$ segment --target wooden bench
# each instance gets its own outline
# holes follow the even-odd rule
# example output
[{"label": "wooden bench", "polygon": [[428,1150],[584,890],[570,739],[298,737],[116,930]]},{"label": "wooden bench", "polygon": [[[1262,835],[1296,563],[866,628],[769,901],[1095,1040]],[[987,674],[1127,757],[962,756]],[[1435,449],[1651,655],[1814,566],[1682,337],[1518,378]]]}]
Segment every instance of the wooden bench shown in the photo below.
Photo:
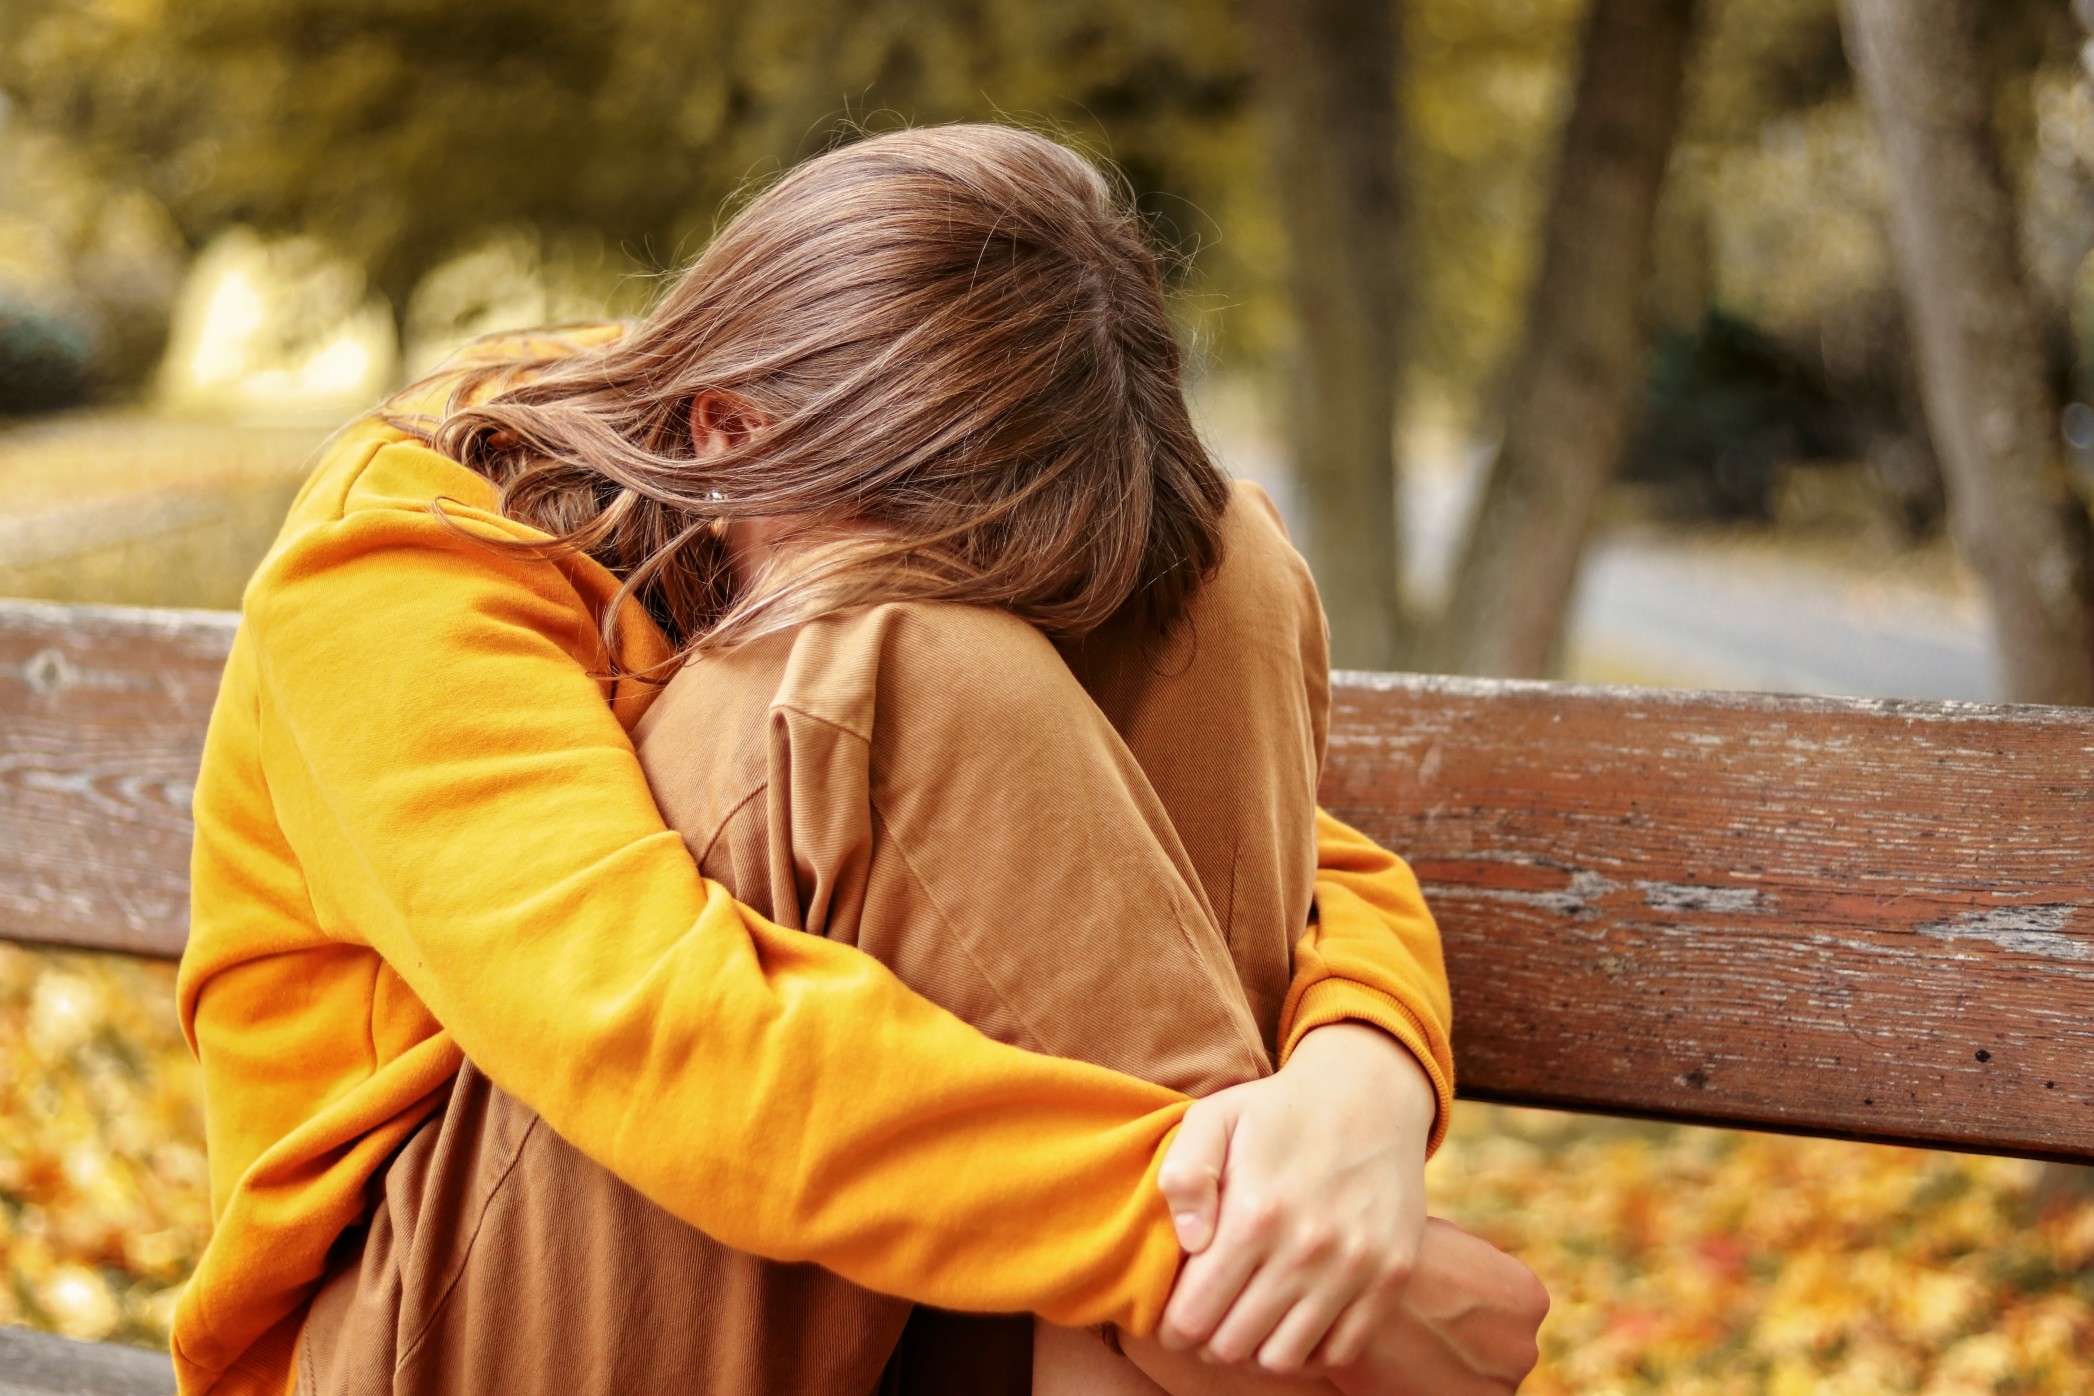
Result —
[{"label": "wooden bench", "polygon": [[[2066,1160],[2094,1161],[2094,710],[1718,694],[1373,674],[1339,675],[1324,802],[1413,862],[1440,917],[1454,992],[1461,1094],[1488,1101]],[[0,939],[172,959],[186,935],[189,789],[234,621],[230,614],[0,602]],[[129,1392],[166,1386],[162,1359],[0,1329],[0,1393]]]}]

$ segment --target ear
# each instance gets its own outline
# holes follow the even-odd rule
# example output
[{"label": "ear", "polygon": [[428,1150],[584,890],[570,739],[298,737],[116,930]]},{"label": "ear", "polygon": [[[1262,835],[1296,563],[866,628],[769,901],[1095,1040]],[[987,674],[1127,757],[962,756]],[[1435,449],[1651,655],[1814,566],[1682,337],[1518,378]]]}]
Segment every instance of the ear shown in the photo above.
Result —
[{"label": "ear", "polygon": [[750,436],[770,425],[769,419],[754,410],[743,400],[723,391],[709,389],[694,396],[691,407],[691,432],[697,457],[705,458],[720,454],[744,444]]}]

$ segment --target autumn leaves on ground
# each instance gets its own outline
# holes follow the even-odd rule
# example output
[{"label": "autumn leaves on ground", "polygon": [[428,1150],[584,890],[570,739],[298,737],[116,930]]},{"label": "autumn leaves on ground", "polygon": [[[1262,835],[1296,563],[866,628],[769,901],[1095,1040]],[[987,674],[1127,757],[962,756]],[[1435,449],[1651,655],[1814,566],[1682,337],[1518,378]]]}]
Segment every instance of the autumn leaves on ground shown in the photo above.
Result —
[{"label": "autumn leaves on ground", "polygon": [[[2094,1350],[2094,1200],[2038,1210],[2033,1196],[2037,1167],[2018,1161],[1606,1121],[1465,1105],[1432,1172],[1435,1210],[1524,1256],[1548,1282],[1555,1306],[1543,1335],[1544,1364],[1527,1389],[1544,1395],[1622,1393],[2067,1393],[2083,1389],[2085,1354]],[[0,1319],[83,1337],[163,1344],[175,1298],[209,1232],[198,1078],[174,1020],[172,969],[91,956],[0,950],[0,1308]]]}]

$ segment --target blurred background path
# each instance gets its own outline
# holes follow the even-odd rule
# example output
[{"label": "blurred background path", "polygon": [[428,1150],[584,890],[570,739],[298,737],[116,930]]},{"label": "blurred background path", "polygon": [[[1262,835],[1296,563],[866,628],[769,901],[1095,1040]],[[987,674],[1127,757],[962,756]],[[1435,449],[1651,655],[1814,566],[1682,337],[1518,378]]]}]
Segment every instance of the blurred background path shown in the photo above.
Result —
[{"label": "blurred background path", "polygon": [[[1812,520],[1772,533],[1762,526],[1672,525],[1632,518],[1599,532],[1586,554],[1569,612],[1564,661],[1565,677],[1592,682],[1883,697],[2002,701],[1977,585],[1946,545],[1901,546],[1853,520]],[[1407,455],[1401,506],[1410,591],[1429,600],[1442,595],[1489,459],[1488,449],[1455,450],[1428,441]],[[1271,492],[1296,536],[1304,526],[1300,486],[1287,469],[1284,453],[1239,389],[1196,395],[1204,428],[1227,468]]]}]

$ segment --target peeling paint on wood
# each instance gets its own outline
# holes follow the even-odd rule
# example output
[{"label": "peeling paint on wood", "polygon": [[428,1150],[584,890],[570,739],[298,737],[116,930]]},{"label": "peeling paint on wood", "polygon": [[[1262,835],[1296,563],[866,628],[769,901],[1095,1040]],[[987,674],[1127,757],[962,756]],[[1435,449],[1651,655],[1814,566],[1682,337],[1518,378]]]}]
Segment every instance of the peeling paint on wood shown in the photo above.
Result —
[{"label": "peeling paint on wood", "polygon": [[1916,926],[1915,933],[1950,941],[1971,939],[1986,941],[2009,951],[2057,960],[2094,961],[2094,935],[2064,933],[2076,909],[2066,903],[1965,913],[1948,920]]},{"label": "peeling paint on wood", "polygon": [[1747,912],[1772,910],[1773,899],[1754,887],[1710,886],[1644,880],[1632,884],[1644,893],[1646,905],[1662,911],[1682,912],[1691,911]]},{"label": "peeling paint on wood", "polygon": [[1350,674],[1337,678],[1325,803],[1414,862],[1443,928],[1456,1006],[1457,1054],[1463,1093],[1500,1100],[2061,1157],[2094,1158],[2094,710],[1639,690],[1501,680]]}]

